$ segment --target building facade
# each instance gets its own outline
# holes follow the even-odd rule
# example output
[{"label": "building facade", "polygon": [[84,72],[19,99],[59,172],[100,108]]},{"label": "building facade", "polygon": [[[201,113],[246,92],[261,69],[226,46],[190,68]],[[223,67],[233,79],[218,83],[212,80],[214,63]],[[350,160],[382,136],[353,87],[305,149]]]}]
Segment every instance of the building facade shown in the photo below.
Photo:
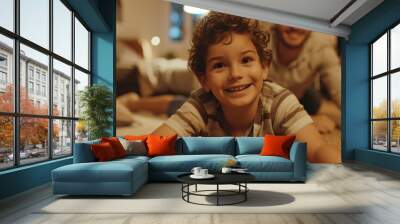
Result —
[{"label": "building facade", "polygon": [[[53,85],[52,94],[49,94],[49,67],[46,65],[36,60],[25,55],[25,53],[21,49],[20,60],[20,85],[21,93],[26,92],[28,100],[30,101],[32,106],[37,109],[40,108],[48,110],[50,96],[53,96],[53,115],[61,117],[72,117],[72,83],[71,68],[69,75],[64,72],[53,68]],[[12,47],[0,42],[0,95],[9,91],[8,86],[14,86],[13,60],[14,60]],[[72,134],[72,123],[68,120],[58,119],[54,119],[53,125],[58,126],[58,139],[52,139],[54,140],[53,144],[62,145],[66,142],[71,142]],[[21,113],[29,113],[29,111],[25,111],[21,104]],[[75,81],[75,85],[79,84],[79,81]],[[78,101],[78,97],[76,97],[76,101]],[[79,106],[79,102],[75,103]]]}]

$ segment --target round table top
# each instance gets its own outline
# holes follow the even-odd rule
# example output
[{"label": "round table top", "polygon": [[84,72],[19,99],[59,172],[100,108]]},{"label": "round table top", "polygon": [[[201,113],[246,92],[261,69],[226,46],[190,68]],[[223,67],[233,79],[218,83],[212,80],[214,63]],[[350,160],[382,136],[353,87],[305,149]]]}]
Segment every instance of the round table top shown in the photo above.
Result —
[{"label": "round table top", "polygon": [[190,184],[227,184],[246,183],[251,182],[255,180],[254,176],[248,173],[225,173],[227,174],[219,173],[214,173],[212,174],[216,177],[208,179],[195,179],[190,177],[191,173],[185,173],[187,174],[178,175],[177,180],[183,183]]}]

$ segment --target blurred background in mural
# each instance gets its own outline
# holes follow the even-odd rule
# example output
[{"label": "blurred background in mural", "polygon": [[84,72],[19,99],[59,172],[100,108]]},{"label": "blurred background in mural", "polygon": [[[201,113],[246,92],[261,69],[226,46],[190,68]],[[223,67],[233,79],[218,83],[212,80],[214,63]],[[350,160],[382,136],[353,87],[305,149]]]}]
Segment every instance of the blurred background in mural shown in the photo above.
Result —
[{"label": "blurred background in mural", "polygon": [[[207,11],[159,0],[137,1],[122,0],[118,2],[117,19],[117,136],[149,134],[178,109],[192,91],[201,87],[194,74],[188,71],[187,66],[188,50],[192,36],[192,32],[196,23]],[[273,60],[271,64],[268,78],[289,89],[295,94],[313,119],[319,131],[328,143],[336,145],[339,154],[341,147],[341,72],[340,55],[337,36],[329,35],[270,23],[263,21],[262,25],[265,30],[270,33],[270,46],[273,53]]]}]

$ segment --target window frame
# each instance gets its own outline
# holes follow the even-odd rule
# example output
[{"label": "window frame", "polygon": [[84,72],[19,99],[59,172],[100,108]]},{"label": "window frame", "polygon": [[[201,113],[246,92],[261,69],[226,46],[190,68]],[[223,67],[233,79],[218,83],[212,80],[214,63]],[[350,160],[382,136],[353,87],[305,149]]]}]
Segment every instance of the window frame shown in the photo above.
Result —
[{"label": "window frame", "polygon": [[[53,45],[53,25],[54,21],[53,14],[53,0],[48,0],[49,4],[49,48],[47,49],[20,35],[20,0],[13,0],[14,19],[14,32],[0,26],[0,34],[13,40],[13,45],[12,60],[13,62],[11,71],[13,72],[14,86],[13,112],[4,112],[0,111],[0,116],[11,117],[13,121],[13,150],[14,158],[13,165],[9,167],[0,168],[0,172],[21,167],[45,162],[50,160],[63,158],[72,156],[74,151],[76,122],[80,118],[75,116],[75,108],[71,107],[71,115],[53,115],[53,70],[53,58],[71,67],[71,104],[74,105],[76,92],[74,87],[75,77],[75,69],[88,75],[89,81],[88,86],[92,85],[92,66],[91,56],[92,42],[91,44],[92,31],[83,20],[72,8],[65,0],[59,0],[71,13],[70,24],[71,22],[71,59],[68,59],[54,52]],[[20,47],[21,43],[22,44],[48,56],[49,60],[48,65],[47,83],[45,85],[45,94],[48,98],[48,111],[46,115],[21,113],[20,108],[20,64],[21,66]],[[48,152],[47,157],[43,157],[43,160],[35,162],[21,164],[20,151],[20,118],[43,118],[47,119],[48,126],[47,147]],[[53,123],[58,120],[71,121],[71,153],[67,155],[57,156],[53,155],[55,147],[53,145]],[[75,63],[75,18],[79,21],[88,32],[88,70]],[[41,77],[43,70],[39,71],[39,81],[36,77],[37,68],[33,67],[33,79],[31,79],[29,71],[31,65],[27,63],[27,67],[26,82],[32,81],[36,92],[35,85],[40,83],[42,88],[42,81]],[[40,90],[39,97],[43,97]]]},{"label": "window frame", "polygon": [[7,77],[8,79],[7,74],[5,71],[1,70],[0,71],[0,85],[5,85],[7,82]]},{"label": "window frame", "polygon": [[[2,64],[0,64],[0,84],[2,88],[3,84],[6,89],[6,87],[8,76],[7,72],[8,68],[8,60],[9,60],[7,56],[2,53],[0,53],[0,57],[4,59],[3,62],[4,60],[4,65]],[[1,89],[0,89],[1,92],[3,90]],[[3,80],[3,76],[4,74],[4,78]]]},{"label": "window frame", "polygon": [[[397,21],[374,39],[368,44],[369,48],[369,128],[370,133],[369,136],[369,150],[384,152],[398,155],[400,152],[392,152],[392,121],[400,121],[400,117],[392,117],[392,105],[391,93],[392,89],[391,82],[392,76],[399,72],[400,72],[400,67],[391,69],[391,50],[392,52],[391,43],[391,32],[393,28],[400,25],[400,21]],[[373,118],[373,81],[377,79],[382,77],[386,77],[387,95],[387,103],[386,108],[387,112],[385,118]],[[373,72],[373,44],[386,34],[387,36],[387,64],[386,71],[382,73],[374,75]],[[376,121],[386,121],[386,136],[387,134],[386,143],[386,151],[374,148],[373,123]]]}]

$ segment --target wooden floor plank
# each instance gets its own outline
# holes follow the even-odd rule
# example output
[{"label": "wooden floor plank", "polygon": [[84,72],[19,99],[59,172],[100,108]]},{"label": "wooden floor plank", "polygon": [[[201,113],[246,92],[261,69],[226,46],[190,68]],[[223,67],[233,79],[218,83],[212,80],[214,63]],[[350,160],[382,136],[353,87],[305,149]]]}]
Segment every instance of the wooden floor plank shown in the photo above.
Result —
[{"label": "wooden floor plank", "polygon": [[320,185],[350,203],[358,203],[361,207],[361,213],[349,214],[229,214],[37,214],[32,212],[58,198],[52,195],[50,185],[42,186],[4,200],[0,201],[0,223],[31,224],[75,223],[84,224],[100,223],[115,224],[157,224],[208,224],[220,224],[224,223],[235,224],[257,224],[304,223],[308,224],[319,223],[336,224],[334,223],[363,224],[376,223],[383,224],[400,223],[400,174],[358,163],[351,162],[340,165],[312,164],[308,165],[308,183],[314,183]]}]

